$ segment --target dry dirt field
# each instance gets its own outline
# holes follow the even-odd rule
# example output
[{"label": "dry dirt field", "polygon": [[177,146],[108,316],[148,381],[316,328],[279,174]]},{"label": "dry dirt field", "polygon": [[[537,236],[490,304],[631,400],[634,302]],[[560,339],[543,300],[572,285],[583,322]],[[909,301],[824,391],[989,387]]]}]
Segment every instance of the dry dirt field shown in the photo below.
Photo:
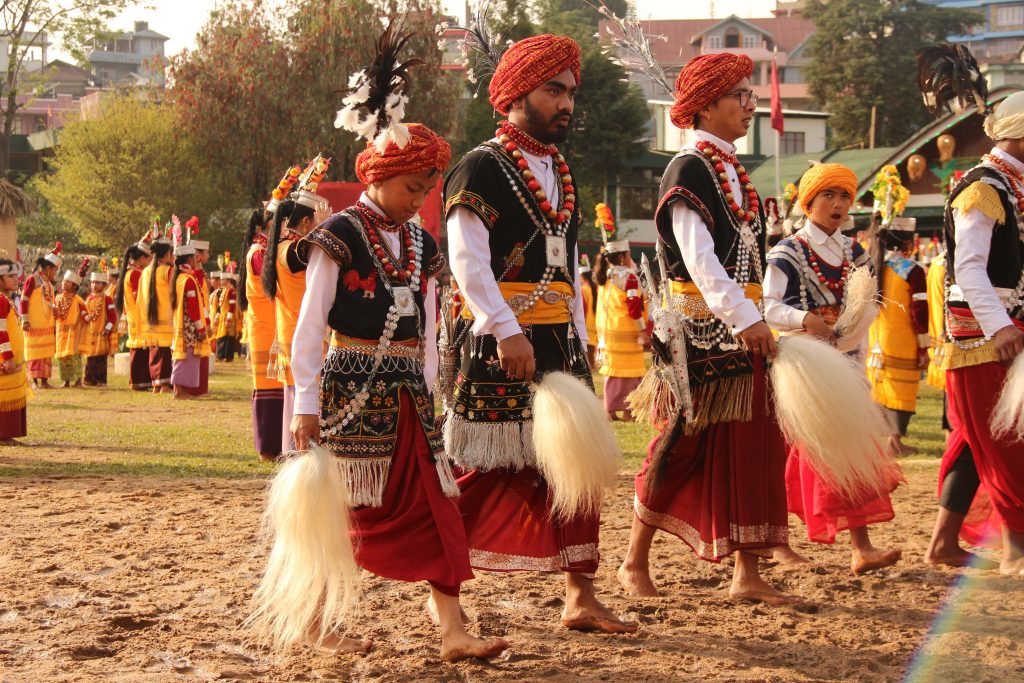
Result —
[{"label": "dry dirt field", "polygon": [[[776,608],[726,601],[729,569],[694,560],[676,539],[659,535],[655,549],[656,577],[666,596],[655,599],[629,599],[619,591],[612,571],[624,552],[630,520],[630,479],[624,475],[606,510],[599,587],[614,609],[642,623],[639,633],[627,637],[570,633],[557,626],[562,591],[559,576],[482,574],[464,587],[465,603],[477,632],[507,637],[513,649],[492,663],[443,664],[436,655],[433,628],[422,611],[425,587],[365,578],[365,613],[355,630],[377,644],[369,656],[329,656],[302,649],[278,656],[255,647],[239,627],[260,568],[255,542],[263,483],[257,480],[87,476],[7,477],[0,479],[0,513],[4,517],[0,570],[0,680],[9,681],[355,680],[362,681],[632,680],[871,681],[1023,681],[1024,582],[969,568],[962,572],[929,568],[920,561],[933,517],[934,462],[906,463],[909,484],[897,491],[897,521],[877,528],[876,542],[904,547],[905,559],[896,569],[858,578],[848,573],[848,548],[795,544],[819,562],[811,568],[768,572],[774,581],[808,601],[803,606]],[[18,456],[4,455],[2,464],[17,464]],[[91,456],[63,451],[62,458]],[[47,457],[32,449],[31,458]]]}]

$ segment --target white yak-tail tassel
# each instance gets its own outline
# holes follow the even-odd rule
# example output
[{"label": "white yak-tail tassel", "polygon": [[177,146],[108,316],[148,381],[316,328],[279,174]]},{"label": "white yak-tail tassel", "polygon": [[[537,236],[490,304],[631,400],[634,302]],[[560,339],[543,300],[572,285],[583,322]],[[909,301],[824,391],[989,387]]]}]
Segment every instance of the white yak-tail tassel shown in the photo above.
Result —
[{"label": "white yak-tail tassel", "polygon": [[334,456],[320,446],[312,445],[310,450],[288,457],[272,482],[268,493],[264,521],[264,533],[272,544],[263,577],[254,597],[256,609],[247,621],[262,640],[280,648],[303,642],[320,643],[330,634],[339,630],[357,605],[359,572],[349,535],[349,506],[345,483]]},{"label": "white yak-tail tassel", "polygon": [[831,488],[855,502],[863,502],[890,492],[901,477],[899,467],[888,452],[892,427],[882,410],[871,398],[870,389],[861,368],[829,344],[809,336],[795,335],[782,338],[778,346],[778,354],[770,369],[778,423],[788,441],[803,447],[808,463]]},{"label": "white yak-tail tassel", "polygon": [[551,488],[553,516],[563,520],[600,511],[605,489],[614,485],[622,460],[621,453],[601,402],[591,390],[577,378],[562,372],[546,373],[533,398],[533,442],[538,468]]},{"label": "white yak-tail tassel", "polygon": [[857,350],[866,338],[872,323],[878,314],[877,280],[868,267],[861,267],[849,272],[843,307],[835,325],[835,329],[838,336],[836,344],[839,351],[845,353]]},{"label": "white yak-tail tassel", "polygon": [[994,436],[1001,439],[1006,438],[1016,441],[1024,441],[1024,353],[1019,353],[1009,368],[991,419],[991,427]]}]

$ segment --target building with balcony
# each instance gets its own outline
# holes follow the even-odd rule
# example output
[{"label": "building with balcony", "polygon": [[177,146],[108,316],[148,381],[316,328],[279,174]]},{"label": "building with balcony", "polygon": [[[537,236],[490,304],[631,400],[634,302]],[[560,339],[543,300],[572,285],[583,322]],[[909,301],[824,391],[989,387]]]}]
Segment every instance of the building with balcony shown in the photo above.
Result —
[{"label": "building with balcony", "polygon": [[935,6],[971,10],[981,16],[981,21],[970,27],[967,34],[949,37],[950,42],[967,44],[979,62],[1004,63],[1019,61],[1019,54],[1024,43],[1024,0],[922,0],[927,3]]},{"label": "building with balcony", "polygon": [[164,86],[166,65],[165,44],[169,38],[149,29],[147,21],[136,21],[134,31],[124,33],[107,40],[97,40],[89,58],[97,83],[102,87],[113,87],[125,85],[155,85],[160,87]]}]

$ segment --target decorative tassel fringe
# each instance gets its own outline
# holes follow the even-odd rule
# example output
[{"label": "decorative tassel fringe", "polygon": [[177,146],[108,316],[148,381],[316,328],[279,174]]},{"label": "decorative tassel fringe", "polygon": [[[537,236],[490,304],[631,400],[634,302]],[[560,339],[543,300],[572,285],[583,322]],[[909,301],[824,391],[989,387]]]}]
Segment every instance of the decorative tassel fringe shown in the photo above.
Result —
[{"label": "decorative tassel fringe", "polygon": [[545,374],[534,396],[534,419],[533,440],[539,469],[551,490],[551,516],[557,519],[568,520],[580,515],[590,515],[600,511],[605,489],[614,486],[622,459],[614,434],[601,403],[594,393],[578,379],[564,372],[550,372]]},{"label": "decorative tassel fringe", "polygon": [[340,630],[357,607],[359,570],[349,536],[349,504],[343,479],[332,454],[314,444],[309,451],[290,454],[270,485],[264,517],[264,537],[272,544],[262,580],[254,596],[255,610],[246,621],[260,639],[278,648],[305,642],[322,642],[327,636]]},{"label": "decorative tassel fringe", "polygon": [[442,453],[435,456],[435,464],[441,486],[443,491],[447,497],[452,498],[456,497],[460,494],[460,490],[458,486],[448,458]]},{"label": "decorative tassel fringe", "polygon": [[659,428],[674,415],[674,399],[668,383],[661,377],[661,369],[657,366],[651,366],[636,389],[626,397],[626,401],[634,418],[639,422],[647,423],[653,427]]},{"label": "decorative tassel fringe", "polygon": [[445,421],[443,429],[445,451],[453,461],[463,469],[486,471],[506,467],[517,472],[525,467],[536,467],[536,456],[533,446],[533,421],[521,422],[477,423],[471,422],[456,414],[450,413]]},{"label": "decorative tassel fringe", "polygon": [[275,381],[279,381],[278,360],[280,353],[280,347],[278,342],[275,338],[268,353],[268,357],[266,375],[266,379]]},{"label": "decorative tassel fringe", "polygon": [[363,506],[380,507],[382,503],[383,493],[386,486],[391,462],[391,457],[379,458],[361,458],[357,459],[334,456],[346,487],[347,494],[352,506]]},{"label": "decorative tassel fringe", "polygon": [[694,414],[685,426],[685,435],[690,436],[704,429],[709,425],[728,422],[749,422],[752,418],[753,412],[752,408],[754,388],[753,373],[739,376],[716,380],[705,384],[695,389],[693,398]]},{"label": "decorative tassel fringe", "polygon": [[991,419],[991,427],[994,435],[998,438],[1009,438],[1015,441],[1024,441],[1024,353],[1019,353],[1009,368]]},{"label": "decorative tassel fringe", "polygon": [[887,450],[892,427],[882,410],[873,400],[861,367],[830,345],[810,336],[799,335],[780,339],[778,354],[770,369],[777,421],[788,442],[802,446],[808,465],[834,490],[855,502],[869,500],[890,492],[902,478],[899,468]]},{"label": "decorative tassel fringe", "polygon": [[962,349],[952,342],[948,342],[944,345],[941,366],[943,370],[947,370],[973,366],[991,362],[999,362],[999,357],[996,351],[994,342],[990,340],[978,347],[967,349]]}]

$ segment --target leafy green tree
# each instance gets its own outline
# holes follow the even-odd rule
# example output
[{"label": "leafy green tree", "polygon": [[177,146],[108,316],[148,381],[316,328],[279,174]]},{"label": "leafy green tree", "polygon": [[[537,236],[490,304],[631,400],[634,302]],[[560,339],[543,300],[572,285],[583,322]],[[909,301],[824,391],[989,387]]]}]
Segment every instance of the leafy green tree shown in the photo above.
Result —
[{"label": "leafy green tree", "polygon": [[[130,94],[111,96],[105,103],[100,116],[95,119],[68,122],[62,131],[61,143],[53,160],[53,173],[36,181],[37,189],[64,223],[51,222],[49,228],[55,230],[63,226],[69,230],[54,236],[73,235],[78,244],[94,248],[118,250],[143,234],[156,214],[166,220],[174,213],[186,219],[193,214],[199,215],[207,229],[203,236],[217,242],[223,240],[207,219],[214,210],[221,208],[214,191],[219,181],[219,173],[204,164],[196,143],[181,126],[172,106]],[[232,237],[222,242],[233,245],[237,240]]]},{"label": "leafy green tree", "polygon": [[106,23],[134,0],[4,0],[0,5],[0,35],[6,39],[7,53],[7,68],[0,85],[2,133],[0,137],[0,174],[7,174],[9,167],[9,152],[18,110],[24,107],[33,88],[39,85],[39,78],[29,83],[23,82],[24,66],[30,54],[42,47],[44,41],[52,40],[56,36],[63,48],[80,61],[85,61],[86,52],[94,37],[103,31]]},{"label": "leafy green tree", "polygon": [[832,144],[839,146],[867,144],[872,106],[876,107],[876,144],[884,146],[901,142],[930,120],[916,85],[916,47],[965,32],[968,26],[980,20],[980,16],[969,11],[938,7],[915,0],[808,0],[803,13],[816,27],[809,44],[810,64],[803,70],[816,104],[833,115],[829,121]]}]

